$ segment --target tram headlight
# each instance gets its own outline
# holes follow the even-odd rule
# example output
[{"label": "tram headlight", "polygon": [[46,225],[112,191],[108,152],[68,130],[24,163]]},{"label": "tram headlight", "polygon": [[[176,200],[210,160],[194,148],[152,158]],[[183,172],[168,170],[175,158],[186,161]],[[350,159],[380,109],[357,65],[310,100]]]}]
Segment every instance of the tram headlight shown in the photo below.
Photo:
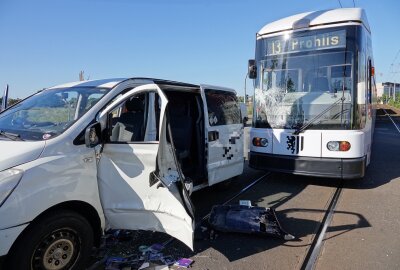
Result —
[{"label": "tram headlight", "polygon": [[252,142],[254,146],[261,147],[267,147],[268,145],[268,139],[266,138],[254,137]]},{"label": "tram headlight", "polygon": [[327,144],[327,146],[328,150],[333,151],[346,151],[350,150],[351,146],[351,144],[347,141],[329,141]]}]

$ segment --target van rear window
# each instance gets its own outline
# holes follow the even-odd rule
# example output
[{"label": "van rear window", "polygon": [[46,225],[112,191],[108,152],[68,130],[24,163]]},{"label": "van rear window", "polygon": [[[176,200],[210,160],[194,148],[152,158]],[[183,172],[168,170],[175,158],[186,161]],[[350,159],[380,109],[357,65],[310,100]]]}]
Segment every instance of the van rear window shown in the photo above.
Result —
[{"label": "van rear window", "polygon": [[216,126],[234,124],[241,124],[241,115],[240,108],[236,94],[231,92],[225,91],[218,91],[210,89],[206,89],[205,92],[208,110],[208,118],[210,126]]}]

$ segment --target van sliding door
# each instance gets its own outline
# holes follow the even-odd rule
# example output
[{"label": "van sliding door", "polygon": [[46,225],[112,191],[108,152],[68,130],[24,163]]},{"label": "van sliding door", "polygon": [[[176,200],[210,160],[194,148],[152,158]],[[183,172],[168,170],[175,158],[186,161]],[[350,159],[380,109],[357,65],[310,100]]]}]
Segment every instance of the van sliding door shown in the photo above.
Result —
[{"label": "van sliding door", "polygon": [[206,129],[207,147],[207,161],[208,181],[209,185],[213,185],[217,183],[238,175],[242,174],[244,161],[243,144],[244,140],[243,125],[241,119],[240,107],[235,93],[213,87],[201,86],[202,97],[205,104]]}]

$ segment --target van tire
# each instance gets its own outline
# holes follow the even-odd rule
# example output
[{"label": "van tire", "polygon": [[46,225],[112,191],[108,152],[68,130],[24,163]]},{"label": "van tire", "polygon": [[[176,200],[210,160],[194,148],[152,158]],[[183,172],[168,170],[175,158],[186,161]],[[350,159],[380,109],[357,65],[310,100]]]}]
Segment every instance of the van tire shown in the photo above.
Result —
[{"label": "van tire", "polygon": [[[46,269],[70,269],[74,270],[85,269],[93,246],[93,230],[89,222],[81,215],[73,211],[67,210],[59,210],[50,213],[34,222],[23,233],[17,241],[9,254],[6,263],[8,267],[6,269],[26,270],[27,269],[37,270]],[[44,260],[45,257],[49,259]]]}]

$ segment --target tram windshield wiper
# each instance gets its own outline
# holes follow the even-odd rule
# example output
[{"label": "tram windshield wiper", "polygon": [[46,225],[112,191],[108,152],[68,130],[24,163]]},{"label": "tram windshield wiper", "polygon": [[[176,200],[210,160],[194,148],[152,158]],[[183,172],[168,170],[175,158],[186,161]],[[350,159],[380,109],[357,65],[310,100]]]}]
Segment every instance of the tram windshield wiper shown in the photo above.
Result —
[{"label": "tram windshield wiper", "polygon": [[0,130],[0,136],[2,136],[14,141],[25,141],[19,136],[21,135],[7,132]]},{"label": "tram windshield wiper", "polygon": [[314,123],[320,118],[328,112],[336,105],[341,102],[343,102],[345,101],[345,97],[343,95],[341,98],[336,101],[320,113],[318,114],[309,121],[298,128],[293,132],[294,135],[298,135],[298,134],[306,129]]}]

